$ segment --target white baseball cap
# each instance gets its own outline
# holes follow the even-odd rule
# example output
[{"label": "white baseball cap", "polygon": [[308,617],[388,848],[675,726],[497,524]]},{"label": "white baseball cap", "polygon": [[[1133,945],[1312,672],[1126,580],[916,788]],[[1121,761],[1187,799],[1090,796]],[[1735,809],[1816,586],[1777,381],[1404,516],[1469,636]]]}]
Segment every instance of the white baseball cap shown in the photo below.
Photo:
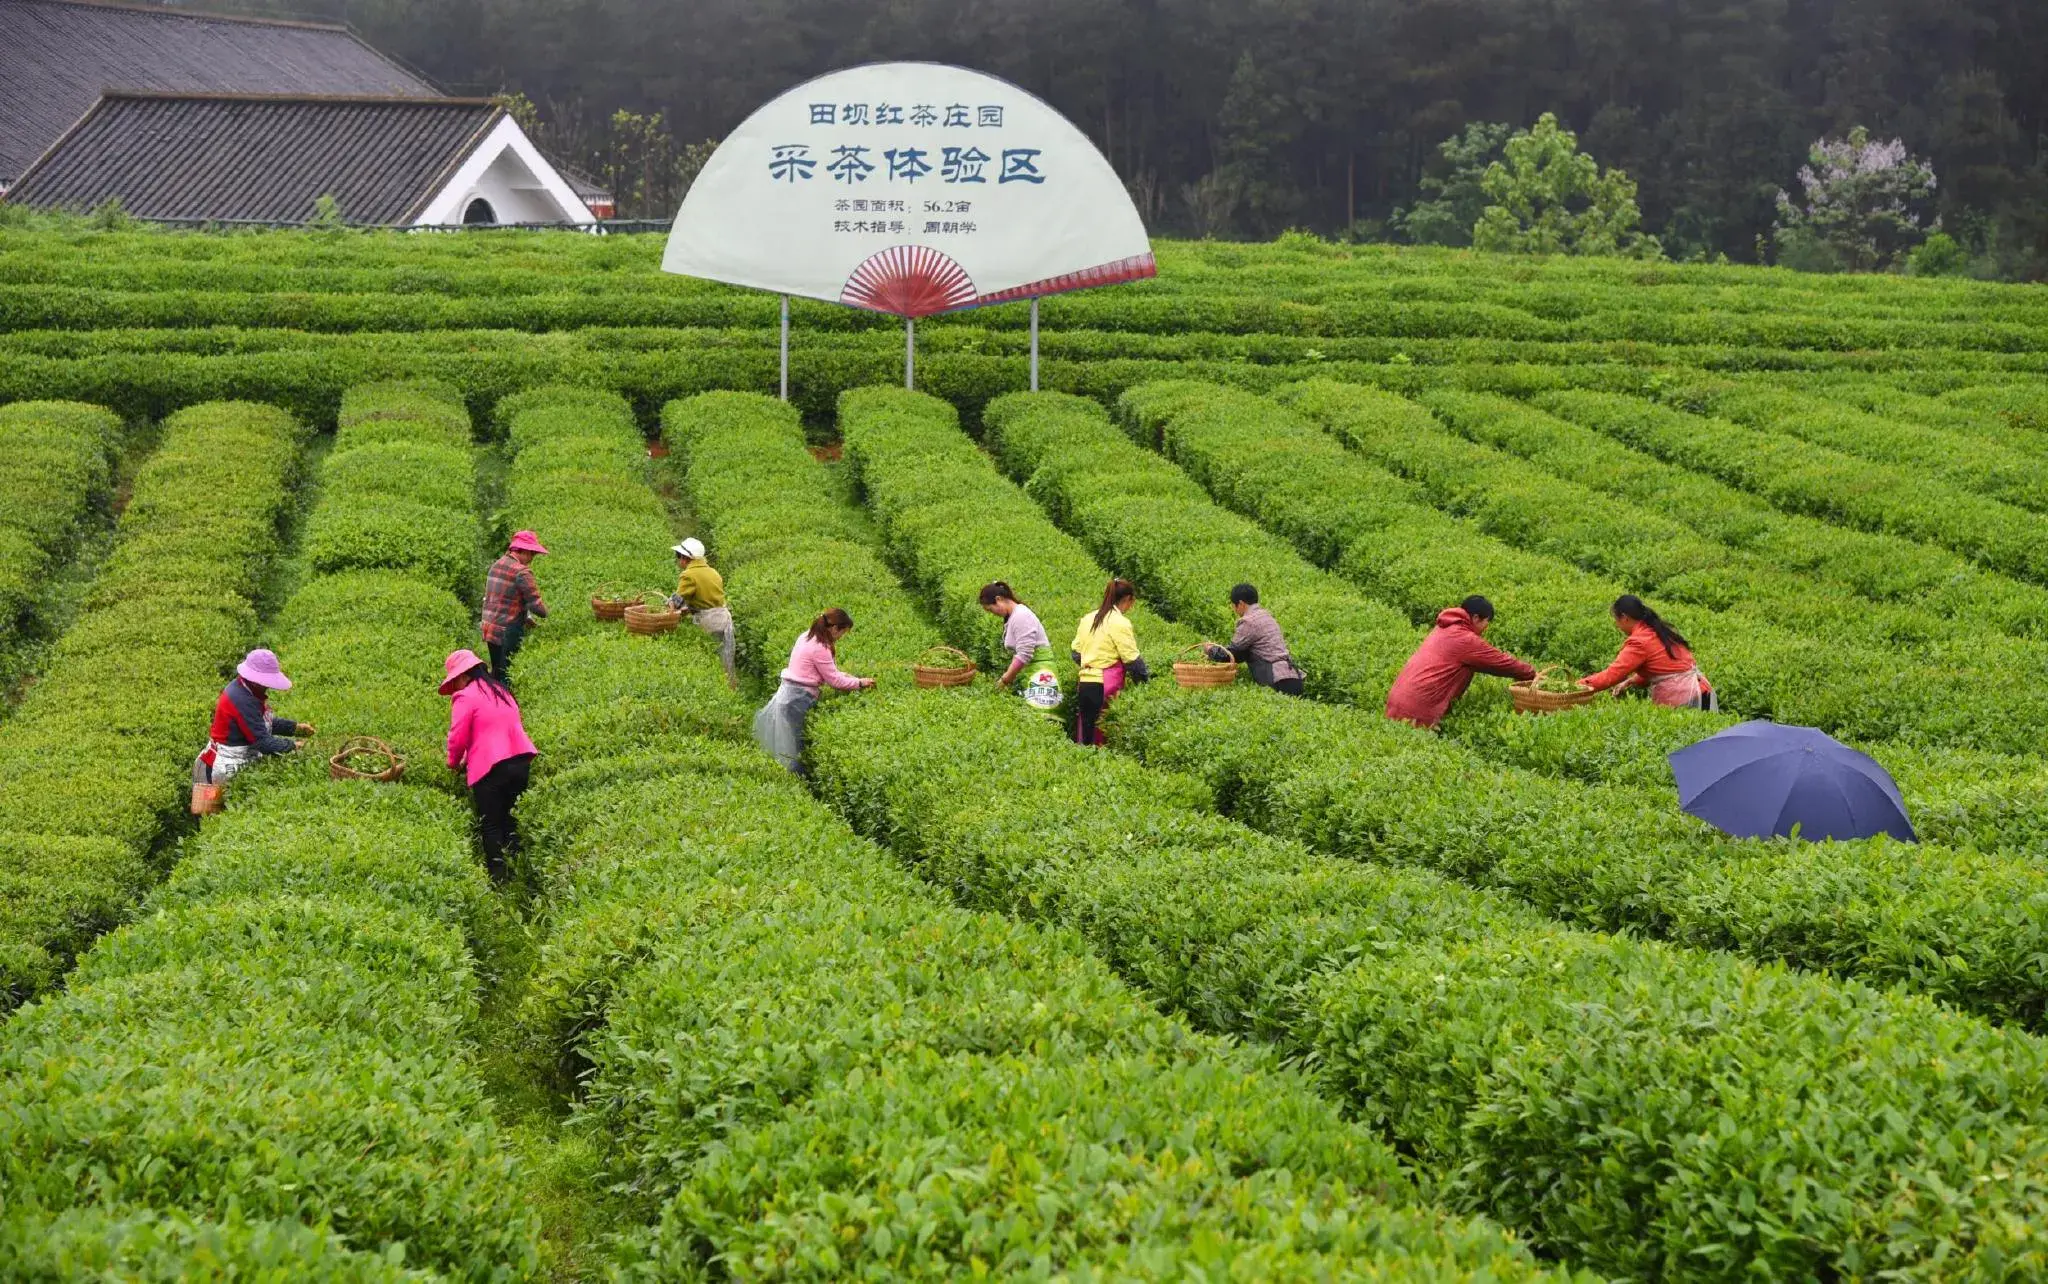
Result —
[{"label": "white baseball cap", "polygon": [[705,556],[705,547],[701,541],[693,537],[685,539],[673,547],[673,552],[679,556],[689,557],[693,560],[700,559]]}]

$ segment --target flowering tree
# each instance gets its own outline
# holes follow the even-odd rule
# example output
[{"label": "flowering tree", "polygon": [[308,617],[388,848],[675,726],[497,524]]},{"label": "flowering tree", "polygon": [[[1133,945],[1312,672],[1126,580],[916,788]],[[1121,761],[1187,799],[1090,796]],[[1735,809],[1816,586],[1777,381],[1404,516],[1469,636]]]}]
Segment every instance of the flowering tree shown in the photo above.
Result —
[{"label": "flowering tree", "polygon": [[1661,256],[1659,241],[1641,233],[1636,184],[1623,170],[1602,170],[1592,156],[1579,151],[1575,133],[1560,126],[1554,114],[1544,113],[1533,128],[1518,132],[1503,145],[1503,157],[1489,165],[1479,181],[1487,204],[1473,231],[1473,245],[1482,250],[1551,254]]},{"label": "flowering tree", "polygon": [[1800,198],[1780,189],[1775,234],[1782,261],[1806,267],[1814,258],[1829,259],[1851,271],[1874,271],[1888,266],[1928,233],[1915,206],[1924,206],[1936,189],[1936,176],[1929,162],[1910,153],[1901,139],[1874,140],[1867,129],[1858,125],[1846,138],[1816,140],[1799,172]]}]

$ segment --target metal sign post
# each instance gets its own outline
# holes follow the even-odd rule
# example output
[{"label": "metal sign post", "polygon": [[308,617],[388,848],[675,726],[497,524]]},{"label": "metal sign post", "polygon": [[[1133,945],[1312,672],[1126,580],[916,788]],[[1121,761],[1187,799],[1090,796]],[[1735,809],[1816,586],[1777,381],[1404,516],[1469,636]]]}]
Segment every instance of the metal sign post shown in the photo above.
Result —
[{"label": "metal sign post", "polygon": [[914,388],[915,348],[915,318],[905,317],[906,342],[904,387],[908,390]]},{"label": "metal sign post", "polygon": [[780,374],[779,391],[781,400],[785,402],[789,401],[790,329],[790,308],[789,295],[781,295],[780,312]]},{"label": "metal sign post", "polygon": [[1030,347],[1029,370],[1029,390],[1034,393],[1039,391],[1039,297],[1033,296],[1030,301]]}]

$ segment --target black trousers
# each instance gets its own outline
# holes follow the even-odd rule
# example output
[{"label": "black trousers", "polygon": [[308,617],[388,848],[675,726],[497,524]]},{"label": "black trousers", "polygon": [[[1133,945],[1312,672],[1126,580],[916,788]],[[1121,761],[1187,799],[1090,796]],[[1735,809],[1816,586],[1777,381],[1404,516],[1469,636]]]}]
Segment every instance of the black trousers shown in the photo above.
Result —
[{"label": "black trousers", "polygon": [[1274,681],[1272,687],[1275,691],[1292,696],[1302,696],[1304,688],[1304,680],[1298,677]]},{"label": "black trousers", "polygon": [[487,868],[494,880],[502,880],[509,873],[509,862],[518,855],[519,837],[513,813],[514,804],[529,785],[531,754],[502,759],[471,787],[472,800],[477,813]]},{"label": "black trousers", "polygon": [[509,664],[523,642],[524,628],[523,622],[507,626],[501,642],[486,642],[489,657],[491,675],[500,681],[509,683]]},{"label": "black trousers", "polygon": [[1098,724],[1106,703],[1104,683],[1083,681],[1078,684],[1077,695],[1077,743],[1087,746],[1097,745],[1099,736]]}]

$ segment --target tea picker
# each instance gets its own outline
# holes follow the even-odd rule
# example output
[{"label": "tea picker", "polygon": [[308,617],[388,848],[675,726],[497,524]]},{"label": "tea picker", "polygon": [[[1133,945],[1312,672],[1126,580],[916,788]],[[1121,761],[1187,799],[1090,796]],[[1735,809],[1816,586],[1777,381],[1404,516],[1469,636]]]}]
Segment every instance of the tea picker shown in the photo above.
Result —
[{"label": "tea picker", "polygon": [[836,646],[853,627],[853,619],[842,607],[826,609],[795,641],[775,695],[754,717],[753,730],[757,742],[789,771],[801,774],[807,716],[827,685],[839,690],[871,689],[877,681],[846,674],[836,664]]},{"label": "tea picker", "polygon": [[1106,707],[1127,680],[1143,683],[1151,677],[1141,653],[1128,614],[1138,600],[1134,585],[1124,579],[1113,579],[1106,585],[1099,609],[1080,618],[1069,654],[1078,668],[1076,742],[1090,748],[1105,743],[1098,723]]},{"label": "tea picker", "polygon": [[532,530],[521,530],[511,538],[506,552],[491,565],[487,574],[480,630],[490,657],[491,672],[501,683],[507,679],[510,661],[523,642],[524,633],[533,620],[547,617],[548,612],[530,566],[536,556],[548,552]]},{"label": "tea picker", "polygon": [[687,613],[701,631],[718,639],[721,661],[730,687],[737,687],[734,624],[727,604],[722,576],[707,562],[705,546],[696,538],[686,538],[672,548],[678,560],[679,578],[676,593],[668,598],[669,607]]},{"label": "tea picker", "polygon": [[1623,594],[1612,605],[1612,619],[1627,637],[1615,661],[1606,669],[1580,681],[1581,688],[1598,691],[1625,685],[1647,689],[1653,702],[1661,706],[1715,710],[1719,707],[1714,691],[1699,669],[1687,640],[1635,595]]},{"label": "tea picker", "polygon": [[1239,583],[1230,590],[1230,604],[1239,621],[1228,646],[1211,645],[1206,648],[1209,658],[1219,663],[1246,663],[1253,682],[1290,695],[1302,695],[1305,675],[1293,661],[1281,629],[1271,612],[1260,605],[1257,588],[1249,583]]},{"label": "tea picker", "polygon": [[1510,677],[1522,681],[1534,681],[1537,671],[1528,663],[1483,641],[1495,615],[1493,605],[1484,596],[1474,595],[1438,614],[1434,629],[1404,666],[1389,692],[1385,710],[1387,717],[1433,730],[1478,674]]},{"label": "tea picker", "polygon": [[245,767],[263,757],[292,753],[299,747],[295,739],[315,735],[314,725],[274,716],[267,703],[270,692],[289,690],[292,686],[271,649],[256,649],[248,653],[218,697],[209,729],[207,746],[199,753],[194,763],[195,811],[201,787],[219,788]]},{"label": "tea picker", "polygon": [[450,769],[463,771],[479,821],[480,836],[488,871],[494,880],[504,880],[521,842],[512,810],[530,782],[530,765],[538,750],[523,728],[521,713],[512,693],[474,652],[464,648],[447,656],[439,692],[452,698],[446,758]]},{"label": "tea picker", "polygon": [[1011,661],[996,685],[1007,689],[1043,653],[1049,653],[1051,645],[1048,634],[1038,616],[1018,599],[1006,581],[994,581],[983,586],[978,595],[980,607],[1004,622],[1002,646],[1011,653]]}]

